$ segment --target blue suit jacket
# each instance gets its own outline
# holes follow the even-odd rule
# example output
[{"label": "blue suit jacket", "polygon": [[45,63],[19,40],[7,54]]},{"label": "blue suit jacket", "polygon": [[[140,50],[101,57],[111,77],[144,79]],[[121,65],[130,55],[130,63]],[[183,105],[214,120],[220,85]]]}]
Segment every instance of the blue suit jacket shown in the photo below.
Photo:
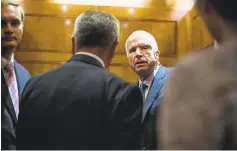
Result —
[{"label": "blue suit jacket", "polygon": [[[9,92],[8,87],[5,81],[2,81],[1,88],[5,91],[2,91],[2,98],[4,98],[4,100],[2,100],[2,120],[1,118],[2,125],[1,123],[2,129],[2,146],[1,148],[5,150],[10,149],[15,149],[15,141],[16,137],[15,132],[16,128],[17,120],[15,112]],[[21,94],[25,86],[25,85],[30,78],[31,77],[28,71],[21,65],[15,60],[14,61],[14,69],[15,71],[18,88],[19,98],[19,102],[20,100]],[[3,77],[2,80],[5,80]]]},{"label": "blue suit jacket", "polygon": [[156,142],[157,144],[156,137],[156,121],[157,111],[161,102],[162,102],[163,96],[163,92],[164,86],[170,71],[171,70],[167,68],[162,65],[161,64],[154,78],[151,86],[147,96],[146,100],[144,104],[143,111],[143,118],[142,120],[144,128],[143,134],[142,143],[141,149],[146,149],[150,150],[157,149]]}]

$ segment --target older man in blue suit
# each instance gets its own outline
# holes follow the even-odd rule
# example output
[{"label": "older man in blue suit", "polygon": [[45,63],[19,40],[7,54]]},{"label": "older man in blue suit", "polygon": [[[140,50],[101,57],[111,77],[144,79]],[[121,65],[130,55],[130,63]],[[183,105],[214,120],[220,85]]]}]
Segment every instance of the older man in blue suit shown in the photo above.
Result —
[{"label": "older man in blue suit", "polygon": [[24,13],[22,8],[17,4],[13,2],[7,1],[3,1],[1,8],[1,67],[2,81],[1,86],[2,92],[1,96],[2,100],[1,103],[2,107],[2,116],[1,120],[2,132],[1,136],[2,140],[2,145],[1,149],[5,150],[10,149],[15,149],[15,141],[16,137],[15,132],[20,102],[19,102],[21,94],[27,81],[29,80],[30,76],[29,72],[14,59],[14,53],[18,48],[22,37],[23,31],[23,27]]},{"label": "older man in blue suit", "polygon": [[169,69],[160,64],[159,59],[159,55],[160,51],[159,51],[157,43],[154,37],[149,33],[145,31],[140,30],[132,33],[128,38],[125,45],[129,64],[132,69],[139,77],[139,86],[143,94],[144,105],[143,110],[143,118],[142,120],[144,128],[143,131],[143,136],[141,142],[141,149],[156,149],[156,112],[159,105],[162,101],[163,97],[163,91],[164,85],[168,75]]}]

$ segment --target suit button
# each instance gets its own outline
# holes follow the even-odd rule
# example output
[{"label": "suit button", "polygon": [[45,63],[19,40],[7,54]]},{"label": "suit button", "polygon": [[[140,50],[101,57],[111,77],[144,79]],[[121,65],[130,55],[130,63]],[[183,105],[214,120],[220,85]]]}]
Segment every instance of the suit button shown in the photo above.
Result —
[{"label": "suit button", "polygon": [[141,146],[141,150],[146,150],[146,147],[145,146]]}]

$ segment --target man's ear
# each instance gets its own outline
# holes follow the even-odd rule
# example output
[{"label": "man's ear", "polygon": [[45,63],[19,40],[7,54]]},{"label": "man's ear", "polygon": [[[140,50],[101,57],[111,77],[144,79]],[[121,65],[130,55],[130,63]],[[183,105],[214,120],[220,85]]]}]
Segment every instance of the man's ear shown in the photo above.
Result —
[{"label": "man's ear", "polygon": [[117,41],[113,43],[112,46],[113,49],[117,49],[116,48],[119,43],[118,41]]},{"label": "man's ear", "polygon": [[76,48],[75,43],[76,45],[75,40],[75,39],[76,38],[72,37],[72,54],[73,56],[76,52]]},{"label": "man's ear", "polygon": [[159,58],[160,52],[158,49],[156,52],[154,52],[155,59],[158,59]]},{"label": "man's ear", "polygon": [[112,45],[113,54],[112,52],[112,57],[114,57],[115,50],[118,44],[119,44],[117,40],[116,43],[115,41]]},{"label": "man's ear", "polygon": [[111,46],[113,53],[113,57],[114,55],[114,53],[116,48],[118,44],[118,41],[114,42],[113,42]]}]

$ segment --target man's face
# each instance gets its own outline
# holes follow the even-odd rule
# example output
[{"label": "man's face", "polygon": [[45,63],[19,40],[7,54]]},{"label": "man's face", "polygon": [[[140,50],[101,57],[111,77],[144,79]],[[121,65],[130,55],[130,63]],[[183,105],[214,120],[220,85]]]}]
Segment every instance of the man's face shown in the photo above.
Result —
[{"label": "man's face", "polygon": [[145,41],[140,38],[132,37],[131,36],[128,40],[127,45],[127,55],[130,67],[136,72],[139,76],[144,77],[148,76],[154,69],[155,66],[158,60],[157,61],[158,55],[158,50],[154,51],[152,48],[151,44]]},{"label": "man's face", "polygon": [[[1,38],[2,48],[12,49],[17,48],[20,43],[22,37],[23,29],[23,24],[21,18],[21,13],[20,9],[14,6],[10,5],[4,6],[2,4],[1,13]],[[2,50],[3,52],[3,49]]]}]

